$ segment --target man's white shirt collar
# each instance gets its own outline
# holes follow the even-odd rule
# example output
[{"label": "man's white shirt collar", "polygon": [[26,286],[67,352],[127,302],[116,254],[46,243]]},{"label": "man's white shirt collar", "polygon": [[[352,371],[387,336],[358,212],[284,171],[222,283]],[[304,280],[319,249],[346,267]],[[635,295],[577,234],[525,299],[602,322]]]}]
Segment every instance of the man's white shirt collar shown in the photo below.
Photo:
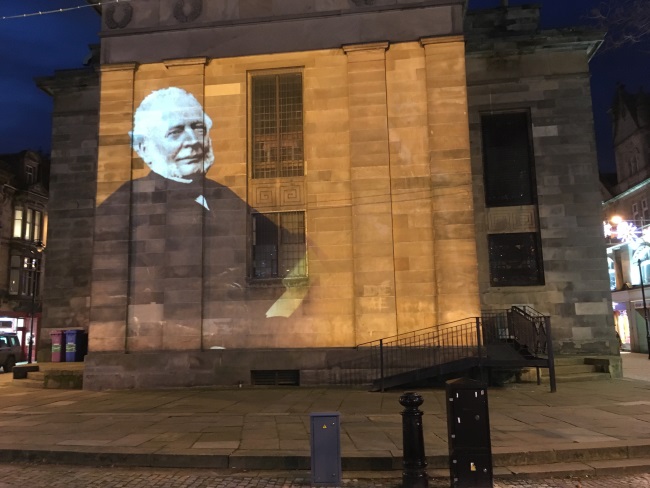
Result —
[{"label": "man's white shirt collar", "polygon": [[200,195],[194,200],[201,205],[206,209],[209,211],[210,209],[207,203],[207,201],[203,195]]}]

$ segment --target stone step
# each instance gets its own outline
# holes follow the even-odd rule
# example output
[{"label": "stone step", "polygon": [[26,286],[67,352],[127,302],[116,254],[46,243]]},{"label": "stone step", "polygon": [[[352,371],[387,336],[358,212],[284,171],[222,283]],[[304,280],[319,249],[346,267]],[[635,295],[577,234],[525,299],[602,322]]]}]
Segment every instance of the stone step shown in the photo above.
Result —
[{"label": "stone step", "polygon": [[580,462],[564,463],[541,464],[535,465],[509,467],[502,468],[496,472],[494,476],[502,478],[510,476],[524,476],[527,478],[548,478],[550,475],[554,477],[585,476],[606,476],[637,473],[647,473],[650,466],[650,458],[637,458],[635,459],[625,459],[597,460]]},{"label": "stone step", "polygon": [[[592,381],[611,380],[611,375],[608,373],[592,372],[594,373],[582,373],[566,375],[556,375],[556,382],[560,382],[564,383],[569,382]],[[542,377],[541,379],[542,383],[546,383],[549,381],[549,377]]]},{"label": "stone step", "polygon": [[[579,364],[574,364],[570,365],[556,365],[555,369],[556,375],[564,375],[586,373],[597,372],[597,368],[593,365]],[[542,369],[542,376],[548,375],[548,369]]]},{"label": "stone step", "polygon": [[[592,381],[601,380],[610,380],[611,376],[609,373],[597,372],[593,370],[578,372],[565,373],[560,371],[556,368],[556,382]],[[537,382],[537,375],[536,370],[532,368],[529,368],[521,372],[521,381],[528,382]],[[540,379],[543,384],[548,384],[550,380],[547,369],[540,369]]]},{"label": "stone step", "polygon": [[[493,466],[493,472],[494,478],[503,480],[524,478],[528,480],[556,477],[587,476],[591,477],[598,476],[615,476],[625,474],[648,473],[650,466],[650,458],[619,458],[617,459],[599,459],[568,462],[520,464],[512,465],[497,463]],[[428,475],[435,479],[448,479],[449,475],[448,469],[438,466],[427,469]],[[531,487],[536,486],[529,481],[521,486]],[[385,476],[391,473],[385,472]]]},{"label": "stone step", "polygon": [[560,366],[576,365],[580,365],[585,364],[585,356],[578,356],[572,357],[562,356],[560,357],[555,357],[554,361],[556,368]]},{"label": "stone step", "polygon": [[33,388],[40,389],[44,388],[44,384],[42,380],[24,379],[12,379],[12,386],[15,386],[25,388]]}]

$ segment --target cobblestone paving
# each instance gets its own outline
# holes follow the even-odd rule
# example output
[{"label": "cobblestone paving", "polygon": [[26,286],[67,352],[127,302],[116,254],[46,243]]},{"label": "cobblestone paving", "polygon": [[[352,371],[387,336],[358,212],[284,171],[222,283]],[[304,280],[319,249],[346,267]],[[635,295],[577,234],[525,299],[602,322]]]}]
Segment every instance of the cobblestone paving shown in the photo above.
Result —
[{"label": "cobblestone paving", "polygon": [[[180,469],[133,468],[103,468],[68,466],[12,464],[0,465],[0,488],[64,488],[241,488],[302,488],[310,486],[309,473],[303,473],[297,477],[294,473],[271,473],[245,472],[234,474],[221,471]],[[612,477],[602,477],[538,480],[496,480],[493,488],[639,488],[650,487],[650,473]],[[368,473],[372,478],[344,478],[343,488],[391,488],[400,486],[402,479],[379,477],[380,473]],[[449,481],[437,479],[429,483],[429,488],[449,488]]]}]

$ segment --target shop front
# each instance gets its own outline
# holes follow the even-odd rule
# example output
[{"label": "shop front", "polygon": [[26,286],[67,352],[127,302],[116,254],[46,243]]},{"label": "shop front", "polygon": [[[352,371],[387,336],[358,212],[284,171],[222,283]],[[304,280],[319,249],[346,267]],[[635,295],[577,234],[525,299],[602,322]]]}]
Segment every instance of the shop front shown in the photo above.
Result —
[{"label": "shop front", "polygon": [[607,257],[614,318],[616,330],[620,340],[621,350],[642,353],[648,353],[650,322],[649,312],[650,300],[650,235],[650,225],[637,225],[632,222],[620,220],[605,223],[605,236],[608,240]]}]

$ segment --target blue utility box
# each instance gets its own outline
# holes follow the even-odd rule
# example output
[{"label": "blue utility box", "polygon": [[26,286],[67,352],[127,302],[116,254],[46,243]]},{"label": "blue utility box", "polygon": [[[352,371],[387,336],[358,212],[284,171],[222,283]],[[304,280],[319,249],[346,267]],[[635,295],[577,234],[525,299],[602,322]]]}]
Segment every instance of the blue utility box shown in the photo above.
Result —
[{"label": "blue utility box", "polygon": [[311,450],[311,482],[312,486],[340,486],[342,481],[340,437],[340,416],[338,412],[328,412],[326,413],[310,413]]}]

